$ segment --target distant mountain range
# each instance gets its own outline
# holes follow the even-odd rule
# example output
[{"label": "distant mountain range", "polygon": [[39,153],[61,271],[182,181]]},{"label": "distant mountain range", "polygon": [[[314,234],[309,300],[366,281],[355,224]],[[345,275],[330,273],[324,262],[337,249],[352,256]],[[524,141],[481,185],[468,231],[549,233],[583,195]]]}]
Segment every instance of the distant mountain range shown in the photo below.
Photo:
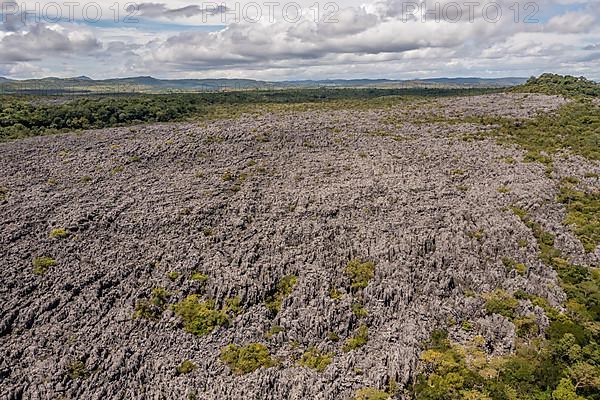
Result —
[{"label": "distant mountain range", "polygon": [[359,79],[345,80],[341,79],[325,80],[305,80],[276,82],[245,79],[159,79],[149,76],[95,80],[85,76],[69,78],[59,78],[51,77],[39,79],[16,80],[0,77],[0,93],[119,93],[142,92],[146,93],[187,92],[227,90],[306,88],[332,87],[341,88],[470,88],[509,87],[523,84],[528,78],[513,77],[488,79],[470,77],[464,78],[444,78],[401,80],[379,79]]}]

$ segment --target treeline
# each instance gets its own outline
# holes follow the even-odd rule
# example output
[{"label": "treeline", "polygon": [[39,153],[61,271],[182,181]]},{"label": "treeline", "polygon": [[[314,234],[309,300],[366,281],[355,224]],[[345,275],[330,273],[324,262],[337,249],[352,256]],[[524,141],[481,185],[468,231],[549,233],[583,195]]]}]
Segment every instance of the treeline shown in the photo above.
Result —
[{"label": "treeline", "polygon": [[600,84],[582,77],[565,76],[561,75],[547,73],[537,77],[532,77],[524,84],[513,89],[518,92],[530,92],[547,94],[552,95],[560,95],[572,97],[583,96],[600,97]]},{"label": "treeline", "polygon": [[394,89],[332,89],[300,89],[261,91],[245,91],[210,93],[181,94],[99,96],[90,95],[73,97],[9,96],[2,97],[0,105],[0,141],[37,135],[84,129],[113,127],[144,123],[180,121],[212,113],[221,106],[308,103],[325,102],[341,100],[365,100],[388,96],[449,96],[487,93],[494,90],[488,89],[422,89],[416,88]]}]

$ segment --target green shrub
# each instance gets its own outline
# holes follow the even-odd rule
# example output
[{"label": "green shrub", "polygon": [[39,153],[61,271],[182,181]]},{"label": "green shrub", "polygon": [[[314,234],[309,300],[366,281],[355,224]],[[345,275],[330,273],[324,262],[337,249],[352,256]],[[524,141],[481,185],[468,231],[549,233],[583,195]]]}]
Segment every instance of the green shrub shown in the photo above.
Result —
[{"label": "green shrub", "polygon": [[173,306],[174,311],[183,321],[185,330],[189,333],[199,336],[207,335],[212,332],[215,328],[229,325],[229,317],[225,311],[215,309],[215,305],[213,300],[201,302],[198,295],[191,295]]},{"label": "green shrub", "polygon": [[177,368],[177,374],[179,375],[188,374],[192,372],[197,369],[197,365],[190,360],[184,360]]},{"label": "green shrub", "polygon": [[516,328],[517,336],[524,338],[528,338],[533,337],[539,335],[539,326],[535,318],[529,317],[522,318],[517,318],[514,322]]},{"label": "green shrub", "polygon": [[0,187],[0,201],[4,201],[7,197],[7,195],[9,191],[6,187]]},{"label": "green shrub", "polygon": [[234,316],[236,316],[240,314],[242,310],[241,302],[241,298],[238,296],[234,296],[236,297],[231,297],[225,300],[225,304],[224,311],[228,314]]},{"label": "green shrub", "polygon": [[174,281],[178,279],[180,275],[179,272],[175,271],[172,271],[168,273],[167,276],[171,281]]},{"label": "green shrub", "polygon": [[478,241],[482,241],[485,237],[485,231],[482,229],[477,229],[479,230],[469,232],[468,235],[471,238],[473,238],[477,240]]},{"label": "green shrub", "polygon": [[486,295],[486,300],[485,307],[487,314],[498,314],[510,319],[514,319],[516,314],[516,310],[519,304],[519,301],[509,294],[501,289],[497,289],[497,290],[493,292]]},{"label": "green shrub", "polygon": [[225,182],[229,182],[234,180],[234,178],[231,172],[230,171],[226,171],[222,176],[222,180]]},{"label": "green shrub", "polygon": [[297,276],[291,275],[282,278],[277,284],[274,293],[268,296],[265,302],[266,307],[273,313],[278,313],[280,310],[282,301],[288,296],[292,293],[294,287],[297,282]]},{"label": "green shrub", "polygon": [[391,399],[392,395],[384,391],[379,390],[374,388],[364,388],[357,391],[354,400],[386,400]]},{"label": "green shrub", "polygon": [[72,360],[67,366],[67,376],[72,380],[81,380],[85,379],[90,375],[86,367],[84,362],[80,360]]},{"label": "green shrub", "polygon": [[57,262],[53,259],[49,257],[38,257],[33,259],[34,274],[38,275],[42,275],[46,274],[49,269],[49,268],[53,267],[57,265]]},{"label": "green shrub", "polygon": [[300,365],[316,370],[318,372],[323,372],[328,366],[332,361],[334,354],[321,352],[317,350],[313,347],[311,347],[304,353],[299,361]]},{"label": "green shrub", "polygon": [[276,335],[280,333],[285,332],[285,329],[282,327],[278,325],[273,325],[268,332],[266,332],[264,336],[268,339],[269,339]]},{"label": "green shrub", "polygon": [[527,272],[527,267],[526,265],[522,263],[519,263],[515,265],[515,269],[518,274],[523,275]]},{"label": "green shrub", "polygon": [[246,346],[241,347],[231,344],[221,350],[221,360],[236,374],[240,375],[250,373],[262,367],[267,368],[275,365],[274,361],[271,357],[268,348],[262,344],[257,343],[253,343]]},{"label": "green shrub", "polygon": [[375,272],[375,264],[371,261],[366,262],[362,262],[358,259],[354,259],[349,262],[346,266],[345,271],[346,275],[350,278],[351,282],[351,288],[356,290],[366,288],[368,285],[370,280],[373,279]]},{"label": "green shrub", "polygon": [[365,308],[363,304],[356,302],[352,304],[352,311],[354,315],[358,318],[363,318],[367,316],[368,316],[368,312],[366,308]]},{"label": "green shrub", "polygon": [[63,228],[56,228],[50,231],[50,238],[64,238],[68,237],[68,232]]},{"label": "green shrub", "polygon": [[205,274],[198,272],[196,272],[192,274],[190,278],[192,281],[196,281],[201,283],[203,284],[207,282],[209,278],[209,276]]},{"label": "green shrub", "polygon": [[163,288],[154,288],[152,290],[150,299],[138,301],[135,306],[134,319],[141,318],[149,320],[159,320],[167,306],[168,301],[172,294]]},{"label": "green shrub", "polygon": [[126,166],[121,165],[119,165],[111,169],[111,174],[114,175],[118,174],[124,171],[125,167]]},{"label": "green shrub", "polygon": [[347,339],[343,347],[343,352],[347,352],[358,349],[362,347],[367,344],[368,340],[368,327],[365,325],[361,325],[358,329],[356,335],[352,337]]},{"label": "green shrub", "polygon": [[330,298],[337,301],[342,299],[344,295],[343,292],[342,292],[335,288],[332,288],[329,293]]},{"label": "green shrub", "polygon": [[515,267],[516,263],[517,262],[513,259],[509,257],[503,257],[502,260],[502,262],[507,271],[511,271]]}]

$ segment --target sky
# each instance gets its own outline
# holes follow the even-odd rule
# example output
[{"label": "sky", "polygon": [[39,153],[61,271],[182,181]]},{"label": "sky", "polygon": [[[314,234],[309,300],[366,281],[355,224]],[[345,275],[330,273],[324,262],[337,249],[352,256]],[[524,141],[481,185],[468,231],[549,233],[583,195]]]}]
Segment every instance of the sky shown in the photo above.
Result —
[{"label": "sky", "polygon": [[568,74],[600,80],[600,0],[544,0],[519,2],[515,0],[436,0],[418,1],[406,0],[332,1],[247,1],[201,2],[179,1],[160,2],[70,1],[20,1],[14,2],[1,1],[0,48],[0,76],[16,79],[85,76],[97,79],[148,75],[160,78],[247,78],[273,81],[311,79],[346,79],[369,78],[405,79],[441,77],[527,77],[545,72]]}]

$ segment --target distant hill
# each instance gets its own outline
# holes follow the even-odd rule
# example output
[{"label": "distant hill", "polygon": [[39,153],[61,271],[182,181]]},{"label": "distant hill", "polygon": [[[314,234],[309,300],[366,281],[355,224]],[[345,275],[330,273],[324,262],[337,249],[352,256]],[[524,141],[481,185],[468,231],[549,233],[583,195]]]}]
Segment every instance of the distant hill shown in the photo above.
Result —
[{"label": "distant hill", "polygon": [[233,90],[266,89],[303,88],[328,87],[351,88],[487,88],[510,87],[526,83],[527,78],[499,78],[495,79],[473,78],[440,78],[416,80],[362,79],[305,80],[274,82],[246,79],[160,79],[148,76],[95,80],[85,76],[69,78],[62,78],[50,77],[41,79],[15,80],[0,77],[0,93],[45,93],[49,94],[72,93],[110,93],[119,92],[123,93],[136,92],[154,93],[175,92],[187,92]]}]

